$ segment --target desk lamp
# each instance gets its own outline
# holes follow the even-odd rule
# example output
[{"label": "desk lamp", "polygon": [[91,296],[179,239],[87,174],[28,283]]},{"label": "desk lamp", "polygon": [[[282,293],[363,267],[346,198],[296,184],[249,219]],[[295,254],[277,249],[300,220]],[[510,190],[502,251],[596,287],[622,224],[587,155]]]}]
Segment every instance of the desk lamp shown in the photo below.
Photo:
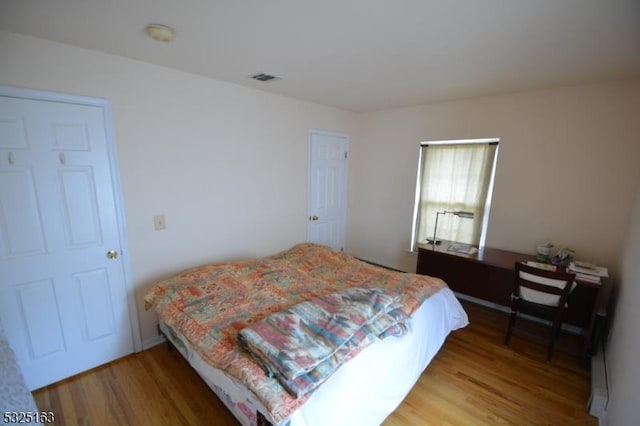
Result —
[{"label": "desk lamp", "polygon": [[437,234],[437,230],[439,215],[444,215],[448,213],[452,214],[461,218],[474,219],[474,213],[466,211],[440,211],[442,212],[437,212],[435,224],[434,229],[433,239],[431,242],[434,247],[439,243],[436,238]]}]

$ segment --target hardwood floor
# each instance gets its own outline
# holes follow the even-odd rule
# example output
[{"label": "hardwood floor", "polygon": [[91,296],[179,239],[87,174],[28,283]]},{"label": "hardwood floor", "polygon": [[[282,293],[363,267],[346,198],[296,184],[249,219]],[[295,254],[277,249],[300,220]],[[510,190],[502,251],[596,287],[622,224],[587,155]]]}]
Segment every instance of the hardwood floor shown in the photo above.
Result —
[{"label": "hardwood floor", "polygon": [[[509,348],[502,345],[508,316],[475,305],[465,304],[471,324],[463,330],[453,332],[403,403],[385,422],[385,426],[422,425],[486,425],[505,424],[530,425],[597,425],[596,419],[590,416],[585,408],[590,392],[589,371],[578,366],[579,340],[573,336],[561,336],[551,363],[545,362],[545,344],[532,342],[530,336],[515,334]],[[238,423],[177,351],[170,351],[164,343],[141,353],[131,355],[106,365],[33,392],[39,410],[54,411],[58,425],[234,425]]]},{"label": "hardwood floor", "polygon": [[589,415],[586,406],[590,392],[590,371],[579,365],[580,341],[576,336],[562,335],[557,344],[551,363],[546,362],[546,343],[533,341],[530,336],[514,332],[509,348],[503,345],[508,319],[506,314],[489,310],[472,304],[464,304],[470,319],[470,325],[464,329],[452,333],[413,389],[401,405],[385,422],[386,426],[415,425],[487,425],[506,424],[529,425],[597,425],[597,420]]}]

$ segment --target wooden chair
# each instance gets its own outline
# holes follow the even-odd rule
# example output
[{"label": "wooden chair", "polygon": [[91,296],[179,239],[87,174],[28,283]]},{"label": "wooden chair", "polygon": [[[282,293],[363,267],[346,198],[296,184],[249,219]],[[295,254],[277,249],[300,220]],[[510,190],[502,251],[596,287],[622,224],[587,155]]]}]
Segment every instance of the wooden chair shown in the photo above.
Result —
[{"label": "wooden chair", "polygon": [[546,270],[519,262],[515,263],[515,273],[514,288],[511,297],[512,302],[510,319],[504,344],[509,345],[514,327],[515,329],[516,320],[521,313],[551,322],[551,326],[548,340],[547,361],[551,360],[554,344],[560,330],[564,311],[567,305],[570,292],[575,286],[575,274],[557,271]]}]

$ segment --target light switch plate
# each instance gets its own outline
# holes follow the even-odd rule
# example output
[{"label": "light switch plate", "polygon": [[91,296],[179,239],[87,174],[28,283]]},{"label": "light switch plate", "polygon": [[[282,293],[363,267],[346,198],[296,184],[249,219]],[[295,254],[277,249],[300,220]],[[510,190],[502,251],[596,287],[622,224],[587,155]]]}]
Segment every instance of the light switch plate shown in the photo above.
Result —
[{"label": "light switch plate", "polygon": [[154,222],[154,226],[155,230],[162,230],[166,228],[166,224],[165,217],[164,215],[157,215],[153,217]]}]

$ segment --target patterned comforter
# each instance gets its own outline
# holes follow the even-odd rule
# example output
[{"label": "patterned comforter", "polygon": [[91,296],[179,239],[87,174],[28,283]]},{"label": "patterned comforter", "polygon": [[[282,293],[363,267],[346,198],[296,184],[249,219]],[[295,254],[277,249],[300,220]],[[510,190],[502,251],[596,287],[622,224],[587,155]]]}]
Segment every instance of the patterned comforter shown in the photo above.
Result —
[{"label": "patterned comforter", "polygon": [[240,331],[238,338],[240,345],[249,351],[264,368],[269,376],[275,376],[287,391],[295,397],[299,397],[314,390],[327,379],[343,364],[379,338],[404,335],[407,330],[408,315],[401,311],[402,306],[397,302],[398,296],[388,294],[376,288],[362,288],[356,287],[306,301],[269,316]]},{"label": "patterned comforter", "polygon": [[355,287],[381,289],[389,294],[398,294],[403,313],[410,315],[430,296],[446,285],[440,279],[421,275],[394,272],[368,264],[324,246],[306,243],[298,245],[287,251],[268,257],[238,262],[206,265],[190,269],[157,284],[145,297],[147,307],[154,306],[160,320],[183,335],[205,361],[241,382],[258,397],[276,423],[286,418],[309,398],[308,394],[296,398],[287,392],[277,379],[267,376],[264,370],[237,342],[239,331],[268,316],[304,301]]}]

